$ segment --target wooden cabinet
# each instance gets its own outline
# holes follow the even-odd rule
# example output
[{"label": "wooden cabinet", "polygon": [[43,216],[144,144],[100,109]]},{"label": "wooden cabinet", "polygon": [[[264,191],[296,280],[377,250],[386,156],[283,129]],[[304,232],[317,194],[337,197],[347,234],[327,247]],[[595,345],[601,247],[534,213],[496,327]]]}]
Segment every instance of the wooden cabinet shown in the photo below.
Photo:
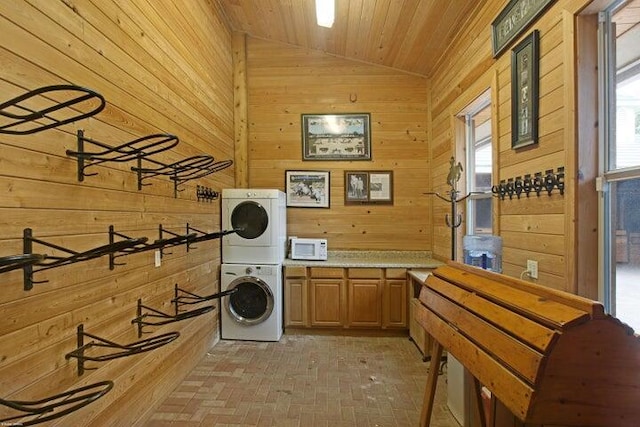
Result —
[{"label": "wooden cabinet", "polygon": [[305,267],[288,267],[285,269],[284,304],[284,321],[285,327],[305,327],[309,326],[308,309],[308,290]]},{"label": "wooden cabinet", "polygon": [[407,280],[407,270],[402,268],[363,268],[305,267],[285,267],[285,327],[310,327],[380,329],[409,329],[409,288]]},{"label": "wooden cabinet", "polygon": [[348,293],[347,297],[348,305],[348,327],[357,327],[380,328],[382,325],[382,284],[381,280],[382,274],[382,270],[378,268],[347,268],[348,284]]}]

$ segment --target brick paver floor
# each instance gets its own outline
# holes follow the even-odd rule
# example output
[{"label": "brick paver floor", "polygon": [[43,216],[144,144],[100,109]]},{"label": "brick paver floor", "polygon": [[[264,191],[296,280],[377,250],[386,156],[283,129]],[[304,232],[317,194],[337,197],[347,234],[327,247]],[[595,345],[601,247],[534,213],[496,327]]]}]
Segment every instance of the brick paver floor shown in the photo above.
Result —
[{"label": "brick paver floor", "polygon": [[[279,342],[219,341],[206,355],[186,378],[154,412],[145,427],[248,426],[303,427],[375,427],[417,427],[429,363],[424,363],[416,347],[405,337],[367,337],[285,334]],[[457,427],[444,402],[446,398],[446,376],[440,376],[431,427]]]}]

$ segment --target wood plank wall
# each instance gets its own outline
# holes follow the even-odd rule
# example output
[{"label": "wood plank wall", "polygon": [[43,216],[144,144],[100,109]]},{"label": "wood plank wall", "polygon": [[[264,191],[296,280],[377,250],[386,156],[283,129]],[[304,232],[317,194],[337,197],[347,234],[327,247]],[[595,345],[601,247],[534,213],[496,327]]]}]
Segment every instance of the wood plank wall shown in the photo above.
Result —
[{"label": "wood plank wall", "polygon": [[[86,136],[113,146],[135,138],[159,132],[176,134],[181,142],[171,150],[154,156],[157,161],[169,163],[195,155],[212,155],[217,160],[233,159],[233,73],[231,32],[212,1],[124,0],[21,0],[0,2],[0,102],[41,86],[70,83],[91,88],[107,98],[106,109],[92,118],[28,136],[0,136],[0,257],[23,253],[22,229],[30,227],[37,238],[81,252],[108,243],[108,227],[132,237],[158,238],[158,226],[183,235],[187,224],[205,232],[217,231],[220,226],[219,199],[210,203],[197,201],[196,184],[218,190],[235,185],[233,167],[186,184],[176,198],[169,178],[155,178],[140,192],[130,163],[106,163],[89,169],[98,174],[78,183],[75,160],[64,153],[76,149],[75,131],[84,129]],[[91,366],[97,368],[78,377],[75,360],[65,360],[65,355],[76,348],[76,329],[82,323],[86,332],[125,344],[139,339],[132,321],[136,314],[137,301],[171,314],[174,285],[205,296],[219,290],[220,247],[218,241],[208,241],[187,252],[184,245],[167,250],[160,267],[154,267],[153,251],[117,259],[127,263],[110,270],[106,257],[36,273],[35,280],[48,280],[25,292],[21,270],[0,274],[0,398],[34,400],[74,387],[103,380],[114,380],[115,388],[103,398],[60,420],[55,425],[132,425],[169,392],[217,340],[218,310],[193,319],[148,329],[149,336],[177,330],[182,336],[158,350]],[[51,254],[48,248],[36,244],[33,251]]]},{"label": "wood plank wall", "polygon": [[[576,291],[574,257],[576,244],[574,227],[591,225],[575,223],[573,179],[577,174],[574,158],[577,148],[575,138],[573,63],[574,54],[573,17],[588,2],[583,0],[557,2],[496,59],[492,58],[490,24],[509,1],[486,1],[478,14],[459,35],[432,78],[430,88],[430,107],[431,119],[429,128],[431,145],[432,179],[436,190],[445,191],[449,157],[455,152],[456,128],[455,116],[487,89],[492,89],[493,96],[494,144],[496,148],[493,184],[506,179],[565,166],[567,178],[567,188],[564,196],[555,191],[553,195],[500,201],[493,199],[498,204],[495,234],[503,236],[503,273],[517,277],[526,269],[526,259],[534,259],[539,261],[539,282],[561,290]],[[540,78],[539,143],[533,147],[516,151],[511,148],[511,48],[534,29],[540,30]],[[434,233],[433,250],[435,255],[445,257],[450,253],[450,230],[438,220],[448,212],[448,207],[434,204]],[[592,260],[597,258],[596,248],[592,247]]]},{"label": "wood plank wall", "polygon": [[[426,137],[427,115],[427,82],[425,78],[307,50],[248,37],[247,45],[248,115],[249,119],[248,142],[249,183],[251,187],[284,189],[285,170],[322,170],[330,172],[330,209],[287,208],[288,235],[327,238],[329,249],[390,250],[431,250],[430,199],[422,193],[430,191],[430,175],[429,144]],[[301,113],[352,113],[371,113],[372,161],[302,161]],[[394,170],[394,206],[344,206],[344,172],[348,170]]]}]

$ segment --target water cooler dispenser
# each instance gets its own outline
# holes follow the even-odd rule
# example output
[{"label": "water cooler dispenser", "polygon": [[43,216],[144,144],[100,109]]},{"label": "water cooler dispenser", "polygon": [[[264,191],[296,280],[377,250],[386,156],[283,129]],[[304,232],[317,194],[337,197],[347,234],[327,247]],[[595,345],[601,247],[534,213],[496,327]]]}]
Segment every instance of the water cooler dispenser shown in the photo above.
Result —
[{"label": "water cooler dispenser", "polygon": [[463,237],[463,253],[464,263],[495,272],[501,273],[502,269],[502,238],[498,236],[484,235],[468,235]]}]

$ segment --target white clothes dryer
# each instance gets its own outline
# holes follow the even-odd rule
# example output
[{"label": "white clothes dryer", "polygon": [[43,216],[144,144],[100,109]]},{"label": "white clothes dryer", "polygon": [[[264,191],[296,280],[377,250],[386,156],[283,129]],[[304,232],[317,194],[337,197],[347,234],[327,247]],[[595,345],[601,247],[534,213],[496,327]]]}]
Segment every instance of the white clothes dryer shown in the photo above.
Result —
[{"label": "white clothes dryer", "polygon": [[275,264],[282,263],[286,254],[286,195],[281,191],[273,189],[223,189],[221,202],[222,214],[221,222],[224,230],[234,229],[239,231],[227,235],[222,238],[222,263],[265,264]]},{"label": "white clothes dryer", "polygon": [[221,264],[221,289],[225,291],[238,289],[223,300],[223,307],[220,311],[221,321],[221,338],[232,340],[279,341],[283,332],[283,301],[282,278],[282,265]]}]

